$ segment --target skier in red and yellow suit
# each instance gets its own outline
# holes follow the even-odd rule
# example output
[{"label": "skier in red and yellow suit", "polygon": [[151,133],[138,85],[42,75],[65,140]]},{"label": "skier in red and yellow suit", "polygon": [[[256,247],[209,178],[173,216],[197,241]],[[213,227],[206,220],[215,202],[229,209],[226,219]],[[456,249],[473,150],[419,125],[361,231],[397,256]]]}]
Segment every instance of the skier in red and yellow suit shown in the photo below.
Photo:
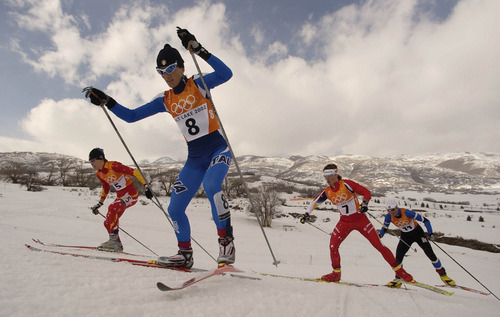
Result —
[{"label": "skier in red and yellow suit", "polygon": [[[339,246],[352,230],[358,230],[382,255],[400,277],[407,281],[413,281],[412,276],[405,271],[397,262],[391,251],[385,246],[381,242],[374,227],[369,220],[365,213],[368,209],[367,205],[371,197],[370,191],[361,185],[351,180],[343,180],[338,173],[338,167],[334,164],[329,164],[324,167],[323,172],[325,179],[329,186],[320,193],[310,204],[306,212],[301,219],[301,223],[305,223],[309,218],[311,213],[315,207],[328,199],[335,205],[341,214],[340,219],[333,231],[330,240],[330,253],[332,264],[333,272],[322,276],[320,279],[331,282],[338,282],[341,277],[341,262],[339,250]],[[363,201],[360,205],[357,195],[363,196]]]},{"label": "skier in red and yellow suit", "polygon": [[[119,162],[106,160],[102,149],[96,148],[89,153],[89,160],[92,166],[96,171],[96,175],[103,185],[99,202],[91,208],[94,214],[99,214],[98,210],[103,204],[110,190],[111,185],[116,190],[117,196],[114,202],[109,205],[104,225],[108,232],[110,237],[108,241],[100,245],[98,249],[109,251],[122,251],[123,249],[119,236],[119,219],[123,214],[126,209],[136,204],[138,197],[138,192],[133,184],[130,176],[134,176],[146,187],[146,182],[138,170],[126,166]],[[146,189],[146,197],[151,198],[152,194],[147,186]]]}]

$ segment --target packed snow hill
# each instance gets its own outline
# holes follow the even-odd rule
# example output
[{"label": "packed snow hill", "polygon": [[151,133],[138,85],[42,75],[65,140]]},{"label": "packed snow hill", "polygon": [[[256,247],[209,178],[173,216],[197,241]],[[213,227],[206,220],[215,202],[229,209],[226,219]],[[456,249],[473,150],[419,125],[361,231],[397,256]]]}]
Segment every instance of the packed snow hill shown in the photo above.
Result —
[{"label": "packed snow hill", "polygon": [[[232,213],[236,251],[235,267],[244,272],[214,276],[180,290],[160,291],[157,282],[176,288],[191,279],[198,279],[208,272],[185,272],[106,261],[101,258],[127,258],[145,262],[156,259],[158,255],[171,255],[177,252],[175,234],[164,214],[144,197],[121,217],[119,226],[129,234],[120,233],[125,252],[143,256],[40,245],[31,239],[48,243],[97,247],[108,238],[101,216],[93,214],[89,208],[97,202],[99,191],[82,188],[49,187],[42,192],[29,192],[19,185],[0,182],[0,226],[3,245],[0,258],[1,277],[0,316],[148,316],[162,314],[177,316],[472,316],[498,316],[500,301],[493,295],[486,295],[456,288],[438,287],[454,294],[449,296],[411,285],[404,285],[398,290],[382,286],[394,278],[394,273],[381,256],[358,231],[351,233],[339,248],[342,258],[342,282],[361,284],[357,286],[277,277],[271,275],[279,275],[315,279],[331,271],[328,245],[329,235],[340,216],[331,210],[314,210],[318,219],[312,225],[302,224],[296,218],[283,216],[274,220],[271,228],[264,228],[270,244],[270,251],[254,216],[234,207]],[[460,285],[488,293],[481,283],[497,296],[500,292],[500,254],[443,244],[439,244],[449,255],[434,247],[435,252],[450,276]],[[500,213],[496,212],[482,213],[485,222],[477,222],[477,215],[467,222],[468,214],[461,210],[428,210],[427,215],[436,232],[499,244]],[[213,258],[219,253],[216,229],[211,218],[210,207],[206,199],[194,199],[187,209],[192,227],[192,236],[199,244],[194,243],[194,269],[213,270],[217,265]],[[432,265],[421,249],[414,244],[404,260],[404,267],[417,281],[434,286],[443,284]],[[291,203],[282,207],[282,213],[304,213],[304,203]],[[371,200],[370,212],[383,222],[383,206]],[[89,257],[77,257],[46,252],[32,252],[25,244],[44,250],[75,253]],[[381,241],[394,252],[399,239],[386,235]],[[245,200],[234,200],[230,206],[245,205]],[[168,197],[160,197],[163,207],[168,206]],[[375,219],[369,218],[378,230],[381,226]],[[271,250],[280,264],[274,265]],[[460,201],[478,198],[460,196]],[[498,197],[480,197],[494,201]],[[114,198],[108,197],[104,207]],[[238,278],[231,275],[250,277]]]}]

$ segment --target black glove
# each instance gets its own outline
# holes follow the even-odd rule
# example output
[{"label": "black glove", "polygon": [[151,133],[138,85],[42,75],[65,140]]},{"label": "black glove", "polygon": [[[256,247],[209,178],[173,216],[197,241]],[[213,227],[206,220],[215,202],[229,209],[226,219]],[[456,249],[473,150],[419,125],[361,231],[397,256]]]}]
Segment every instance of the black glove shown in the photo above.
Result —
[{"label": "black glove", "polygon": [[95,215],[99,214],[99,209],[102,205],[103,207],[103,203],[99,202],[97,204],[91,207],[90,208]]},{"label": "black glove", "polygon": [[427,238],[429,241],[433,241],[435,240],[435,236],[434,233],[427,233]]},{"label": "black glove", "polygon": [[308,221],[312,218],[311,217],[309,214],[305,213],[305,215],[304,213],[300,219],[300,223],[304,224],[306,222],[310,222]]},{"label": "black glove", "polygon": [[150,188],[149,185],[146,184],[145,187],[145,194],[148,199],[152,199],[153,197],[153,193]]},{"label": "black glove", "polygon": [[115,106],[116,102],[113,98],[109,96],[100,90],[92,87],[93,86],[89,86],[89,87],[84,88],[82,92],[84,92],[86,98],[90,98],[90,102],[95,105],[99,106],[104,105],[109,109],[110,109]]},{"label": "black glove", "polygon": [[385,234],[383,234],[379,232],[378,235],[380,239],[382,239],[384,235]]},{"label": "black glove", "polygon": [[368,202],[367,200],[363,200],[363,201],[360,206],[359,212],[364,213],[366,213],[368,210]]},{"label": "black glove", "polygon": [[179,27],[177,27],[177,34],[178,36],[181,40],[182,44],[185,48],[189,50],[191,48],[193,52],[206,61],[211,55],[196,39],[194,35],[193,35],[186,29],[182,29]]}]

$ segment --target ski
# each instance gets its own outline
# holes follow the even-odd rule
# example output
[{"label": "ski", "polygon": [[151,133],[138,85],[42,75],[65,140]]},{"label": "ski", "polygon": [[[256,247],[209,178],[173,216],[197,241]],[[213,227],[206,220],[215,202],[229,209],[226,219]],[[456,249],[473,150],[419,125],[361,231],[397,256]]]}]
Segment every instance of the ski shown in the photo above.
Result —
[{"label": "ski", "polygon": [[479,290],[464,286],[458,285],[454,286],[448,285],[436,285],[436,287],[447,287],[460,289],[471,292],[483,295],[490,295],[491,293],[486,292]]},{"label": "ski", "polygon": [[259,275],[266,276],[282,278],[293,279],[305,281],[324,283],[333,283],[341,285],[345,285],[359,287],[374,286],[384,286],[386,285],[377,284],[373,284],[355,283],[343,281],[334,282],[330,282],[322,280],[319,278],[314,278],[302,277],[294,276],[282,275],[266,273],[259,272],[253,270],[251,271]]},{"label": "ski", "polygon": [[440,294],[450,296],[454,294],[454,292],[449,292],[433,286],[423,283],[415,281],[410,282],[402,281],[401,281],[403,284],[408,285],[412,285],[429,290]]},{"label": "ski", "polygon": [[157,284],[158,289],[162,291],[169,291],[180,290],[186,288],[195,284],[199,282],[215,276],[230,272],[244,272],[231,265],[224,265],[216,269],[190,279],[177,286],[169,286],[159,281]]},{"label": "ski", "polygon": [[36,243],[42,245],[46,247],[54,247],[65,248],[80,249],[93,250],[103,252],[116,253],[126,255],[135,256],[146,257],[148,256],[137,254],[121,251],[115,251],[117,252],[112,251],[100,250],[96,247],[90,246],[70,245],[59,244],[51,243],[47,243],[42,241],[38,239],[31,239]]},{"label": "ski", "polygon": [[81,257],[90,259],[103,260],[113,262],[120,262],[129,263],[133,265],[138,266],[166,269],[187,272],[202,272],[207,270],[194,268],[174,267],[166,267],[159,264],[154,260],[140,260],[118,257],[108,257],[95,255],[81,254],[69,252],[58,251],[38,248],[32,246],[28,244],[24,244],[27,248],[33,251],[43,252],[61,255],[68,255],[76,257]]},{"label": "ski", "polygon": [[[313,278],[301,277],[273,274],[257,272],[252,270],[254,273],[259,274],[265,276],[277,277],[282,278],[294,279],[306,281],[326,283],[333,283],[341,285],[346,285],[360,287],[373,286],[371,287],[379,286],[383,286],[387,287],[389,286],[381,284],[359,283],[355,283],[343,281],[333,282],[324,281],[319,278]],[[430,285],[414,281],[415,282],[408,282],[402,281],[402,283],[419,287],[441,294],[450,296],[454,294],[453,292],[449,292]]]}]

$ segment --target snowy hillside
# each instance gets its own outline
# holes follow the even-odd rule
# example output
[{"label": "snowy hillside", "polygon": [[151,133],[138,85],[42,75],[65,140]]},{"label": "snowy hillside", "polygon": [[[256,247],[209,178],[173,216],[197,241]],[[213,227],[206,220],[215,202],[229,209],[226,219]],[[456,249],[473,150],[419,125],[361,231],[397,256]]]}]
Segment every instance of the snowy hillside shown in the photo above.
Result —
[{"label": "snowy hillside", "polygon": [[57,165],[58,161],[65,160],[71,161],[79,163],[85,163],[81,159],[66,155],[56,153],[34,152],[0,152],[0,167],[9,162],[14,162],[26,165],[32,168],[36,168],[42,170],[52,165]]},{"label": "snowy hillside", "polygon": [[[322,183],[321,169],[328,163],[334,162],[338,165],[340,174],[345,177],[355,180],[365,185],[373,191],[382,194],[391,191],[411,190],[413,191],[452,192],[471,193],[500,192],[500,154],[486,153],[468,153],[467,152],[419,155],[405,155],[379,158],[363,155],[310,156],[267,157],[248,155],[238,157],[238,162],[242,171],[246,175],[268,176],[280,180],[317,186]],[[26,165],[31,168],[49,170],[65,165],[64,161],[71,159],[83,167],[89,166],[86,161],[57,154],[21,152],[6,152],[0,154],[0,167],[5,166],[6,162],[18,162]],[[152,161],[140,161],[140,165],[146,172],[163,171],[182,168],[184,162],[178,162],[167,157]],[[237,175],[235,165],[231,164],[230,175]],[[128,156],[122,163],[133,165]]]},{"label": "snowy hillside", "polygon": [[[265,277],[259,281],[220,276],[202,282],[187,289],[170,293],[160,292],[156,287],[156,281],[177,284],[201,273],[185,273],[153,268],[136,267],[125,263],[117,263],[30,251],[23,246],[35,237],[47,242],[95,246],[108,239],[100,216],[94,216],[88,208],[98,200],[98,190],[51,187],[41,192],[29,192],[17,185],[0,182],[0,223],[2,247],[0,253],[1,282],[0,299],[0,316],[307,316],[451,316],[498,316],[500,301],[491,295],[487,296],[454,289],[454,296],[446,296],[408,286],[408,290],[379,287],[357,287]],[[290,216],[274,220],[272,228],[266,228],[271,247],[281,264],[275,268],[270,252],[254,217],[236,209],[232,214],[237,252],[237,266],[252,276],[251,269],[263,272],[309,277],[318,277],[331,271],[328,246],[329,235],[309,225],[303,225]],[[122,228],[160,255],[173,255],[177,250],[174,234],[166,218],[157,207],[143,199],[125,213],[121,220]],[[393,278],[393,272],[380,256],[359,233],[353,232],[341,246],[343,277],[346,281],[384,284]],[[466,214],[460,210],[435,211],[431,208],[427,213],[436,231],[499,244],[500,213],[481,213],[486,222],[465,220]],[[447,252],[496,295],[500,295],[500,254],[440,244]],[[217,237],[206,200],[196,199],[188,207],[193,237],[214,257],[217,253]],[[434,285],[442,283],[421,249],[416,252],[410,251],[405,259],[405,268],[419,281]],[[441,251],[434,248],[452,278],[460,284],[483,290],[482,286]],[[317,227],[330,233],[338,219],[338,214],[328,210],[315,212],[318,217]],[[215,261],[195,244],[195,267],[209,269],[215,266]],[[125,251],[154,256],[143,247],[122,233]],[[495,205],[497,197],[489,195],[480,197],[462,195],[460,199]],[[305,207],[302,201],[289,201],[282,211],[302,213]],[[397,238],[387,236],[382,240],[391,250],[395,249]],[[381,221],[382,206],[373,202],[371,209]],[[407,196],[416,197],[417,193],[398,193]],[[161,197],[165,207],[169,199]],[[100,256],[114,256],[99,251]],[[233,206],[242,202],[231,201]]]}]

